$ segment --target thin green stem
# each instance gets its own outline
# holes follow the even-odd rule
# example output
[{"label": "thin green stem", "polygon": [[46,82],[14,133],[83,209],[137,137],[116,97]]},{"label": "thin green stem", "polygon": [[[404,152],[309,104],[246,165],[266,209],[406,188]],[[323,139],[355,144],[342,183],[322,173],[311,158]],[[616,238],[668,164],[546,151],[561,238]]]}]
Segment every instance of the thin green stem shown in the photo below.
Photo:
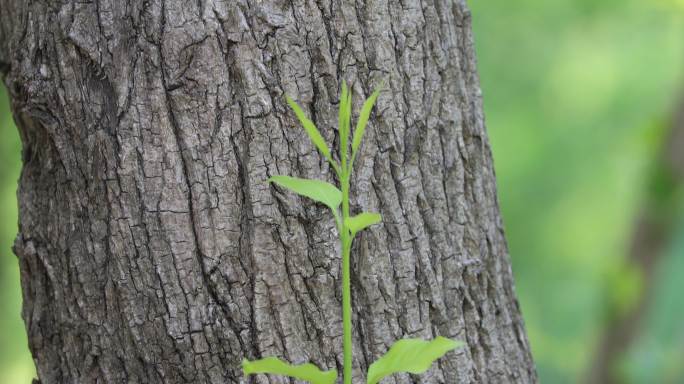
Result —
[{"label": "thin green stem", "polygon": [[348,239],[343,246],[343,329],[344,363],[344,384],[351,384],[352,368],[352,329],[351,306],[350,268],[350,242]]},{"label": "thin green stem", "polygon": [[342,172],[344,171],[345,172],[334,160],[329,160],[329,162],[340,180],[341,180],[342,176],[343,176]]},{"label": "thin green stem", "polygon": [[350,263],[350,255],[352,239],[350,233],[346,227],[345,222],[349,215],[349,172],[343,170],[344,174],[340,181],[342,190],[342,229],[340,232],[342,247],[342,255],[343,311],[343,345],[344,355],[343,368],[344,384],[351,384],[352,376],[352,323],[351,300]]},{"label": "thin green stem", "polygon": [[350,174],[353,172],[353,165],[355,160],[356,154],[355,152],[352,152],[350,160],[346,170],[347,173]]}]

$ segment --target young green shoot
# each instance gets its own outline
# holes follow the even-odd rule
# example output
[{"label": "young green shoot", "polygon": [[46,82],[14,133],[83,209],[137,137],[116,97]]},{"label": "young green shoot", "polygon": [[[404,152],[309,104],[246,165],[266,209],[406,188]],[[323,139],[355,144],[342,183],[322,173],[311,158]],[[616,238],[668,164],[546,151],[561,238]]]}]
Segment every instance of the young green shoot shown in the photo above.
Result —
[{"label": "young green shoot", "polygon": [[[350,138],[352,101],[351,92],[343,81],[339,105],[338,124],[338,132],[340,139],[339,162],[333,158],[332,154],[324,139],[315,125],[305,114],[298,104],[288,97],[286,99],[313,144],[330,164],[337,177],[339,188],[325,181],[304,179],[288,176],[273,176],[267,181],[325,205],[331,210],[338,231],[342,255],[342,307],[343,329],[343,384],[352,384],[352,322],[351,289],[351,253],[353,238],[364,229],[381,222],[381,216],[377,213],[363,212],[353,216],[350,212],[350,185],[354,162],[361,148],[361,144],[372,109],[380,93],[380,88],[376,89],[365,102],[360,113],[353,134]],[[416,339],[406,339],[396,342],[382,358],[370,365],[367,377],[367,384],[376,384],[385,377],[395,373],[404,372],[416,374],[424,372],[438,359],[448,352],[463,344],[443,337],[438,337],[431,341]],[[245,376],[253,374],[271,374],[282,375],[306,381],[312,384],[333,384],[337,377],[337,370],[322,371],[312,364],[292,365],[274,357],[269,357],[255,361],[243,360],[243,372]]]}]

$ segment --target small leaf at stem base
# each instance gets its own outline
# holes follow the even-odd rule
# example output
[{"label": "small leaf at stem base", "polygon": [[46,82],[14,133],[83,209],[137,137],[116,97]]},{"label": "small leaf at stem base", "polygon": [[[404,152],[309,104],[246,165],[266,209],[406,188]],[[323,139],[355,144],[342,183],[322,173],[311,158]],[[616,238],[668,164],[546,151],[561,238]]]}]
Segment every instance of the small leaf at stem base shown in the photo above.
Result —
[{"label": "small leaf at stem base", "polygon": [[279,359],[274,357],[270,357],[259,360],[251,361],[244,359],[242,364],[244,376],[263,373],[270,374],[283,375],[306,381],[312,384],[334,384],[337,377],[337,372],[335,369],[327,371],[322,371],[314,365],[310,363],[299,365],[293,365],[286,363]]},{"label": "small leaf at stem base", "polygon": [[364,212],[360,214],[353,217],[350,217],[345,220],[345,225],[347,229],[351,232],[353,236],[358,232],[372,225],[379,223],[382,219],[380,214],[374,213]]}]

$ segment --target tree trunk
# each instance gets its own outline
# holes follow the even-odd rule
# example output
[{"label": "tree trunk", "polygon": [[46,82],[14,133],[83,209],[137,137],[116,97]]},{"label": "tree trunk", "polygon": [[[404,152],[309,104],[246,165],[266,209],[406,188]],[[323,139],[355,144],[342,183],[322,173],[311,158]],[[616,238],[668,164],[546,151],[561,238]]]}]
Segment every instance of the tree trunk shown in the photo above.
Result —
[{"label": "tree trunk", "polygon": [[353,83],[355,112],[372,88],[385,81],[352,181],[353,211],[379,211],[385,221],[355,241],[352,266],[355,382],[364,382],[365,368],[399,338],[445,336],[466,341],[468,346],[449,354],[423,376],[396,375],[386,383],[535,383],[536,375],[517,301],[497,200],[490,148],[485,132],[469,15],[464,1],[266,1],[248,0],[50,1],[0,0],[0,61],[23,142],[23,170],[19,186],[20,233],[14,246],[21,265],[25,321],[40,380],[44,383],[287,383],[281,378],[242,378],[240,360],[274,355],[298,364],[310,360],[321,367],[342,369],[342,333],[339,247],[333,221],[325,208],[273,188],[264,181],[273,174],[332,179],[329,167],[310,143],[283,100],[286,93],[301,103],[331,145],[335,144],[338,95],[343,78]]}]

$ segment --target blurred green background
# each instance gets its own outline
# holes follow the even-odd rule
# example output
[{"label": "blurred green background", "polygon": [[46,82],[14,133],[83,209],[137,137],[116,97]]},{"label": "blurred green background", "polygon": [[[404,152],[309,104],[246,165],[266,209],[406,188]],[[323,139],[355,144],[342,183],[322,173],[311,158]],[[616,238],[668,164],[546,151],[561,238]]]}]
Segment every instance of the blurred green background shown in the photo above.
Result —
[{"label": "blurred green background", "polygon": [[20,151],[21,145],[17,130],[13,124],[6,92],[3,85],[0,85],[0,383],[12,384],[19,383],[30,383],[34,375],[33,363],[28,349],[25,329],[20,315],[21,307],[21,296],[19,280],[19,270],[17,260],[11,249],[17,230],[17,210],[16,191],[20,170],[21,162]]},{"label": "blurred green background", "polygon": [[[517,290],[542,383],[581,383],[595,381],[599,371],[607,370],[613,383],[684,383],[684,187],[684,176],[667,160],[684,152],[684,147],[671,146],[676,129],[684,130],[676,115],[684,110],[684,2],[684,0],[470,0],[488,128],[495,158],[500,199],[516,277]],[[28,383],[34,375],[20,312],[19,268],[10,248],[17,230],[16,187],[20,165],[20,143],[9,113],[4,88],[0,93],[0,383]],[[656,241],[644,241],[640,233],[656,233]],[[615,334],[625,323],[627,331]]]}]

